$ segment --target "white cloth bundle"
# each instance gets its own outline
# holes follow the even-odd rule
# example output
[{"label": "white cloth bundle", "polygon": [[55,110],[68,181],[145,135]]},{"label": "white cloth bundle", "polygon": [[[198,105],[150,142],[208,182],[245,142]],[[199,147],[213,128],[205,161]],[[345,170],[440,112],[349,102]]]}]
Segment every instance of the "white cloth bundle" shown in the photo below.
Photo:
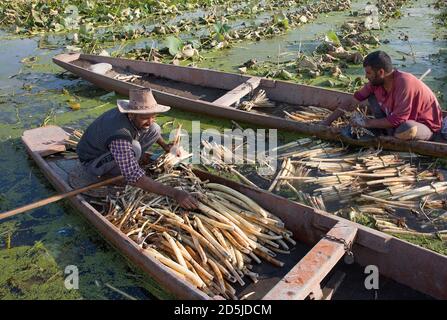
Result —
[{"label": "white cloth bundle", "polygon": [[96,63],[98,64],[94,64],[89,67],[89,70],[95,73],[105,75],[108,71],[112,70],[113,66],[111,64],[107,63]]}]

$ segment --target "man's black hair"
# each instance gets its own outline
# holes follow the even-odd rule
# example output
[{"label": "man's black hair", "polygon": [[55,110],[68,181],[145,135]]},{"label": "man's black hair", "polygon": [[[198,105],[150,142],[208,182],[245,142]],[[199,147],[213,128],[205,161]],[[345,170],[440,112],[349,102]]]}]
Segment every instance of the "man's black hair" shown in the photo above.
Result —
[{"label": "man's black hair", "polygon": [[393,69],[393,67],[391,59],[389,55],[383,51],[376,51],[367,55],[364,59],[363,63],[363,67],[371,66],[370,67],[375,71],[379,71],[377,70],[382,69],[387,73],[391,72]]}]

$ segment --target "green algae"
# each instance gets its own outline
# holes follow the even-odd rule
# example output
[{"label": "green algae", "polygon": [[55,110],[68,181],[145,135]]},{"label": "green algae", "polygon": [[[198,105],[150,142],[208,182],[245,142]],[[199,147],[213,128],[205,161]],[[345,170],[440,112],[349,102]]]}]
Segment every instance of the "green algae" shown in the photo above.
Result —
[{"label": "green algae", "polygon": [[[345,21],[353,19],[350,12],[334,12],[318,18],[311,24],[307,24],[284,35],[258,42],[245,42],[225,51],[226,59],[221,60],[222,52],[210,52],[202,55],[206,58],[199,66],[233,72],[238,72],[237,68],[250,59],[255,58],[260,62],[268,62],[267,68],[253,69],[248,69],[248,74],[259,75],[266,75],[269,70],[277,64],[279,69],[284,68],[293,74],[293,82],[324,87],[328,87],[351,92],[358,88],[361,83],[355,84],[356,77],[365,82],[362,65],[348,64],[343,73],[350,78],[342,80],[326,75],[315,78],[297,75],[293,61],[297,59],[299,49],[307,54],[311,54],[320,42],[315,39],[321,38],[330,30],[338,30]],[[426,0],[412,1],[400,10],[402,16],[400,19],[392,18],[378,30],[373,31],[371,35],[380,35],[383,42],[378,46],[369,50],[385,50],[390,54],[396,67],[404,71],[410,72],[418,76],[423,74],[427,69],[432,68],[431,72],[424,80],[440,98],[447,96],[447,87],[444,81],[438,81],[445,75],[447,68],[444,60],[429,58],[444,51],[447,45],[446,41],[436,39],[433,35],[437,33],[437,26],[433,20],[439,11],[428,5]],[[361,11],[368,1],[353,1],[352,6],[353,11]],[[398,38],[401,32],[409,34],[409,41],[403,41]],[[416,64],[408,56],[411,51],[409,44],[411,44],[415,53]]]},{"label": "green algae", "polygon": [[419,246],[433,251],[444,255],[447,255],[447,241],[438,239],[435,239],[430,237],[418,236],[398,234],[394,234],[391,232],[392,235],[398,238]]},{"label": "green algae", "polygon": [[63,270],[58,265],[52,256],[45,247],[42,242],[37,242],[32,246],[22,246],[9,249],[0,250],[0,262],[2,266],[2,271],[0,275],[0,299],[27,299],[31,300],[42,299],[53,299],[57,300],[66,299],[77,299],[81,298],[78,291],[74,290],[67,290],[64,285]]},{"label": "green algae", "polygon": [[[10,250],[6,246],[6,240],[0,251],[0,261],[10,266],[17,266],[8,270],[4,278],[0,277],[0,286],[21,294],[9,295],[0,291],[0,298],[11,299],[36,299],[36,290],[34,286],[44,286],[38,298],[43,299],[124,299],[103,285],[109,284],[124,291],[133,292],[130,294],[138,299],[158,298],[163,299],[172,298],[172,296],[164,292],[156,282],[128,262],[112,247],[100,239],[95,231],[70,207],[63,205],[65,210],[61,213],[60,204],[47,206],[45,216],[33,214],[21,217],[20,221],[12,220],[2,224],[0,230],[0,240],[4,236],[13,235]],[[79,269],[79,290],[66,290],[61,281],[65,266],[74,265]],[[54,275],[43,282],[30,276],[35,273],[39,273],[43,269]],[[34,252],[33,246],[39,249],[40,258],[29,261],[28,249]],[[36,238],[40,239],[37,244],[27,245]],[[20,273],[24,269],[29,269],[29,273]],[[52,260],[44,260],[48,256]],[[41,257],[44,250],[45,256]]]}]

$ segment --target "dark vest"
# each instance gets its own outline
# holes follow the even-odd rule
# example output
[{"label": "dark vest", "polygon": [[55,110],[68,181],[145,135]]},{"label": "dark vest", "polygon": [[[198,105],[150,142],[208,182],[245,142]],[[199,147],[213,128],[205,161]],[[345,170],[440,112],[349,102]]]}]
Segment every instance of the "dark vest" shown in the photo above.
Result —
[{"label": "dark vest", "polygon": [[81,162],[87,162],[95,159],[109,151],[108,147],[112,140],[123,139],[130,142],[137,137],[137,131],[128,118],[126,114],[120,113],[117,107],[106,112],[93,121],[86,130],[76,148],[77,153]]}]

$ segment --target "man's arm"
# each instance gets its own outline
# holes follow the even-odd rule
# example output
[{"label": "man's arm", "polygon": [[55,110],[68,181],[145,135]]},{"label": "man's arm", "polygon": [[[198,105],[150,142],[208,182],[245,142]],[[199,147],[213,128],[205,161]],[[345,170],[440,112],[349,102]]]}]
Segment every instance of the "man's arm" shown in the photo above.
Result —
[{"label": "man's arm", "polygon": [[362,127],[369,128],[378,128],[385,129],[392,128],[394,127],[392,123],[386,118],[382,118],[380,119],[365,119],[365,125]]},{"label": "man's arm", "polygon": [[[160,137],[157,141],[157,142],[163,149],[166,153],[167,153],[171,152],[171,150],[174,145],[174,143],[166,143],[162,137]],[[176,156],[179,157],[181,155],[181,151],[178,149],[176,149],[175,152],[176,152]]]},{"label": "man's arm", "polygon": [[159,136],[161,137],[156,141],[162,148],[165,152],[169,152],[172,146],[172,143],[166,143],[163,138],[163,137]]},{"label": "man's arm", "polygon": [[320,123],[323,125],[329,126],[333,123],[332,122],[336,120],[346,112],[352,112],[359,102],[357,99],[352,96],[350,96],[343,99],[337,99],[335,105],[337,107],[325,120]]},{"label": "man's arm", "polygon": [[144,170],[138,165],[133,152],[131,143],[125,140],[113,140],[109,146],[110,150],[123,175],[128,183],[149,192],[165,196],[168,196],[176,200],[180,205],[186,209],[195,209],[197,206],[197,200],[186,192],[162,184],[153,180],[146,176]]},{"label": "man's arm", "polygon": [[136,181],[133,185],[142,189],[149,192],[154,193],[161,195],[170,197],[174,199],[184,208],[189,210],[196,209],[198,203],[197,199],[187,193],[187,192],[170,187],[156,181],[146,176],[142,176],[141,178]]}]

